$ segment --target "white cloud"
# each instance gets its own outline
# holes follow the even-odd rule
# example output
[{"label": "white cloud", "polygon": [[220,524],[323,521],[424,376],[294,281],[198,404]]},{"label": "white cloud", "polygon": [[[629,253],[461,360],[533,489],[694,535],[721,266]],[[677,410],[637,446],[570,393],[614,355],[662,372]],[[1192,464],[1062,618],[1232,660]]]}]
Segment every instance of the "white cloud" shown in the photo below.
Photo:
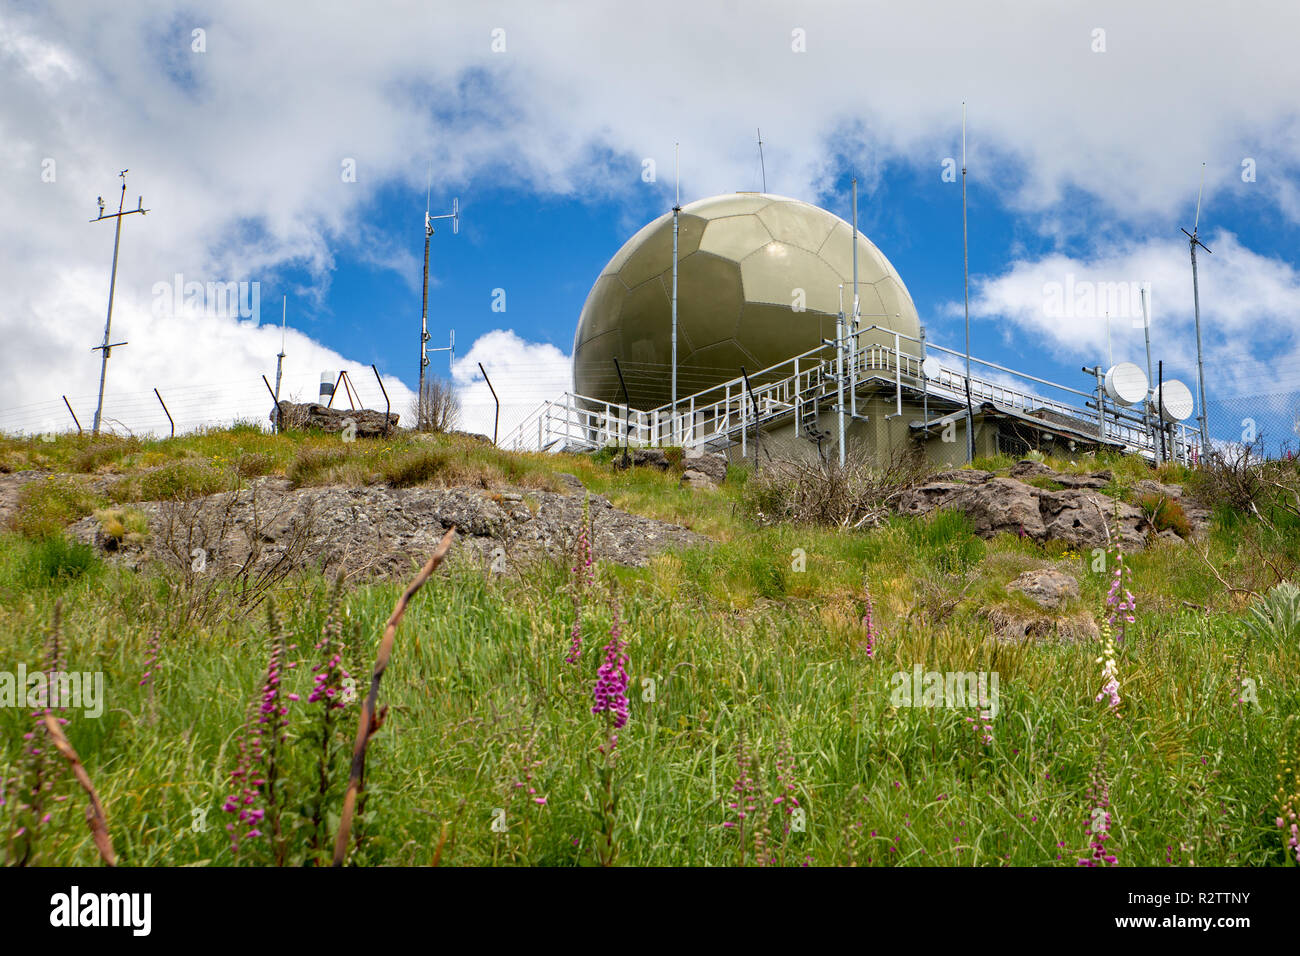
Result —
[{"label": "white cloud", "polygon": [[[667,196],[674,139],[682,142],[683,199],[758,185],[754,127],[763,127],[769,190],[812,198],[847,157],[863,177],[865,230],[880,215],[871,201],[888,162],[899,161],[940,190],[940,162],[958,151],[959,100],[969,100],[972,202],[995,196],[1045,234],[1067,238],[1104,219],[1121,228],[1187,211],[1203,159],[1209,163],[1205,216],[1228,191],[1300,223],[1294,180],[1300,165],[1300,59],[1294,55],[1300,8],[1279,2],[1258,5],[1226,25],[1216,2],[1094,3],[1084,9],[1024,0],[979,4],[809,7],[771,0],[733,4],[609,5],[592,0],[557,6],[516,1],[476,6],[403,0],[352,6],[235,0],[198,15],[158,0],[106,7],[58,0],[0,14],[0,149],[7,228],[0,237],[0,371],[19,403],[52,402],[95,381],[111,226],[87,224],[97,193],[111,201],[116,169],[131,166],[130,198],[142,193],[153,212],[125,223],[118,311],[132,346],[112,357],[110,390],[253,378],[274,361],[264,334],[233,323],[159,325],[138,314],[153,284],[180,272],[213,281],[272,280],[286,267],[307,268],[315,301],[322,302],[336,258],[368,262],[412,282],[410,254],[357,223],[381,187],[423,190],[428,160],[443,188],[499,182],[622,206],[652,187]],[[1252,260],[1264,290],[1222,280],[1246,305],[1216,301],[1224,330],[1256,324],[1290,301],[1291,276]],[[1071,349],[1097,342],[1095,331],[1060,333],[1025,323]],[[350,364],[303,342],[303,363]],[[658,159],[659,183],[649,188],[638,178],[644,156]],[[1258,161],[1258,183],[1240,182],[1242,158]],[[206,29],[206,53],[191,52],[191,30]],[[42,160],[56,160],[57,181],[41,182]],[[492,29],[505,29],[506,52],[491,52]],[[1106,29],[1106,52],[1091,52],[1096,26]],[[791,50],[794,29],[806,31],[807,53]],[[357,183],[339,178],[345,160],[356,160]],[[1015,296],[994,286],[988,301]]]},{"label": "white cloud", "polygon": [[[1110,345],[1115,361],[1133,361],[1145,366],[1145,350],[1140,306],[1134,294],[1139,285],[1149,289],[1153,361],[1160,359],[1189,375],[1195,372],[1194,304],[1188,243],[1164,240],[1117,244],[1105,252],[1086,258],[1058,254],[1012,261],[1001,275],[972,280],[972,318],[1002,322],[1004,338],[1029,333],[1030,341],[1045,342],[1058,358],[1107,363],[1108,355],[1106,308],[1111,307]],[[1258,394],[1269,381],[1279,388],[1300,386],[1293,371],[1300,368],[1300,273],[1290,263],[1246,249],[1234,234],[1220,229],[1202,238],[1214,254],[1198,253],[1203,347],[1207,365],[1207,391],[1212,395]],[[948,303],[945,313],[961,316],[962,303]]]},{"label": "white cloud", "polygon": [[501,403],[498,436],[503,445],[508,434],[544,402],[558,397],[572,387],[571,358],[553,345],[526,341],[513,331],[496,329],[478,338],[465,356],[456,358],[453,368],[453,382],[462,403],[461,429],[491,436],[496,405],[479,368],[479,362],[483,366]]}]

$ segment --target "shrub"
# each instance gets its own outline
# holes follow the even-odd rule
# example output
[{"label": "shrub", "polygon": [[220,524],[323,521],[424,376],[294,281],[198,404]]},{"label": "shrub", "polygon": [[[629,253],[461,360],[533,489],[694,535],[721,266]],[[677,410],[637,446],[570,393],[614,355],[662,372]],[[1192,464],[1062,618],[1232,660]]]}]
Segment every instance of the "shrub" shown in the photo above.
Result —
[{"label": "shrub", "polygon": [[98,497],[78,483],[50,476],[45,479],[28,483],[20,489],[18,508],[13,521],[13,528],[24,536],[36,538],[47,537],[58,533],[69,524],[91,513],[98,503]]},{"label": "shrub", "polygon": [[398,456],[385,463],[382,468],[382,476],[394,488],[408,487],[427,483],[438,478],[446,480],[451,472],[455,471],[451,449],[422,447]]},{"label": "shrub", "polygon": [[1139,497],[1137,504],[1157,533],[1172,529],[1180,538],[1188,538],[1191,534],[1190,523],[1179,501],[1162,495],[1148,494]]},{"label": "shrub", "polygon": [[1300,641],[1300,589],[1288,582],[1281,582],[1250,607],[1251,616],[1247,626],[1253,636],[1277,645],[1285,644],[1292,645]]},{"label": "shrub", "polygon": [[71,466],[73,471],[85,473],[93,473],[106,464],[120,460],[124,455],[141,450],[141,442],[134,437],[120,438],[113,436],[102,436],[81,450],[72,458]]},{"label": "shrub", "polygon": [[138,475],[131,476],[116,483],[108,493],[115,502],[140,501],[189,500],[226,490],[232,483],[232,474],[197,461],[178,461]]},{"label": "shrub", "polygon": [[84,543],[70,540],[60,533],[30,543],[25,552],[17,560],[15,577],[20,588],[37,589],[56,584],[64,584],[102,569],[102,564],[93,547]]},{"label": "shrub", "polygon": [[928,467],[914,448],[906,448],[886,460],[856,454],[841,467],[836,461],[824,462],[799,459],[773,460],[749,479],[742,491],[742,500],[753,514],[764,520],[782,520],[801,523],[856,528],[879,525],[892,511],[899,496],[924,476]]},{"label": "shrub", "polygon": [[305,445],[299,449],[287,472],[288,476],[296,486],[317,482],[326,471],[347,461],[350,456],[347,446],[340,443],[323,446],[313,445]]}]

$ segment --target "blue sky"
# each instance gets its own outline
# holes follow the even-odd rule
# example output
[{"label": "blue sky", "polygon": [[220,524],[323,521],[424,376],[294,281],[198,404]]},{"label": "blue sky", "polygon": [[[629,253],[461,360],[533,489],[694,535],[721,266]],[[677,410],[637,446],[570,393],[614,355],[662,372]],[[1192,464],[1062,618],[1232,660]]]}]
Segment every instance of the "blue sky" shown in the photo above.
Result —
[{"label": "blue sky", "polygon": [[[1291,50],[1300,12],[1277,1],[1226,21],[1213,3],[1048,5],[1010,0],[979,10],[948,2],[899,8],[836,3],[744,3],[661,4],[655,12],[597,4],[390,2],[322,14],[311,5],[242,2],[184,8],[142,0],[100,12],[71,2],[10,4],[0,16],[0,73],[11,93],[0,106],[4,206],[23,227],[0,236],[0,371],[13,386],[0,405],[0,429],[67,428],[64,393],[87,419],[97,382],[112,226],[90,224],[96,195],[115,196],[121,167],[152,213],[125,222],[113,334],[132,342],[111,360],[107,401],[122,427],[145,431],[165,424],[151,388],[173,396],[183,425],[265,414],[260,374],[274,375],[280,295],[290,297],[285,392],[308,397],[322,369],[379,367],[401,412],[415,383],[425,191],[431,169],[434,213],[460,199],[461,234],[441,222],[433,239],[429,307],[434,346],[457,329],[457,384],[474,428],[491,405],[475,367],[483,359],[513,421],[564,386],[575,321],[598,271],[633,231],[671,206],[672,148],[680,140],[682,201],[760,186],[755,127],[762,127],[769,191],[808,200],[849,218],[849,176],[860,176],[859,225],[900,271],[934,342],[962,345],[960,184],[941,180],[944,159],[960,155],[961,100],[967,100],[973,353],[1084,389],[1080,366],[1108,358],[1101,316],[1065,319],[1044,311],[1045,288],[1065,281],[1151,283],[1153,353],[1194,385],[1190,264],[1180,226],[1190,227],[1205,162],[1200,289],[1215,436],[1231,441],[1251,414],[1278,439],[1300,415],[1300,182],[1300,68]],[[186,281],[259,283],[262,327],[238,316],[158,313],[156,289],[180,272]],[[1142,361],[1141,331],[1122,321],[1111,327],[1115,358]],[[657,183],[641,181],[644,159],[656,159]],[[506,312],[491,310],[496,288],[506,291]],[[445,352],[431,366],[447,375]]]}]

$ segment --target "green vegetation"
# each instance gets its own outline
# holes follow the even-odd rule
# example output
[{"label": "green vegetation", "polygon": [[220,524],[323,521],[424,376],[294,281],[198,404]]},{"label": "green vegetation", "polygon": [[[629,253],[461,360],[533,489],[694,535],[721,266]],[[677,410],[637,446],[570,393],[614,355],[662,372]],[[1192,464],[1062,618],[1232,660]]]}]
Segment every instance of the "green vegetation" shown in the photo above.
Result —
[{"label": "green vegetation", "polygon": [[[69,438],[47,443],[0,439],[0,462],[77,473],[26,484],[10,530],[0,538],[0,670],[40,668],[58,603],[67,669],[104,672],[106,707],[97,720],[70,709],[66,731],[99,791],[123,865],[273,863],[271,842],[244,841],[237,859],[225,829],[242,723],[265,678],[271,641],[265,612],[179,623],[167,574],[116,567],[60,533],[72,521],[95,512],[107,535],[140,533],[137,515],[86,485],[90,473],[188,497],[202,487],[232,487],[256,473],[282,475],[305,487],[335,480],[555,488],[566,471],[619,507],[695,528],[717,543],[661,555],[641,569],[600,564],[583,611],[581,661],[567,664],[573,621],[572,556],[490,576],[464,563],[434,575],[408,608],[379,697],[389,716],[370,744],[354,864],[593,864],[612,840],[619,864],[718,865],[755,862],[754,831],[730,825],[741,750],[756,800],[771,811],[763,858],[790,865],[1074,865],[1089,853],[1089,780],[1105,736],[1113,851],[1122,865],[1283,865],[1288,859],[1277,818],[1279,761],[1297,749],[1300,667],[1294,594],[1274,584],[1300,567],[1300,519],[1262,503],[1259,517],[1222,503],[1202,547],[1162,542],[1125,558],[1138,607],[1119,651],[1120,713],[1095,699],[1103,683],[1096,644],[998,642],[985,612],[1012,578],[1031,567],[1062,567],[1080,579],[1082,597],[1067,609],[1103,613],[1112,573],[1093,554],[1008,536],[979,540],[965,516],[944,511],[922,520],[889,517],[858,530],[755,519],[750,505],[764,479],[737,465],[718,491],[683,489],[672,472],[614,469],[611,457],[513,455],[462,437],[342,441],[336,436],[274,436],[240,428],[173,440],[113,443],[113,454]],[[309,701],[325,623],[342,643],[341,663],[364,694],[381,632],[404,582],[351,582],[331,617],[330,581],[305,573],[278,585],[272,598],[286,636],[288,730],[279,780],[286,863],[318,863],[336,820],[358,708],[353,702],[322,732],[321,707]],[[997,672],[1000,700],[987,744],[971,722],[975,708],[897,706],[894,676],[921,671]],[[94,864],[98,858],[83,816],[85,798],[64,772],[51,792],[67,796],[29,845],[36,864]],[[608,722],[592,713],[592,691],[617,609],[627,646],[629,715],[608,768]],[[32,728],[27,707],[0,707],[0,777],[12,781],[29,772],[21,736]],[[1128,462],[1078,461],[1073,470],[1152,478]],[[16,805],[0,806],[0,858],[13,858]],[[864,650],[864,579],[874,600],[874,651]],[[775,796],[796,796],[803,817],[784,814]],[[618,796],[615,815],[604,813],[606,782]],[[320,754],[334,775],[320,784]]]}]

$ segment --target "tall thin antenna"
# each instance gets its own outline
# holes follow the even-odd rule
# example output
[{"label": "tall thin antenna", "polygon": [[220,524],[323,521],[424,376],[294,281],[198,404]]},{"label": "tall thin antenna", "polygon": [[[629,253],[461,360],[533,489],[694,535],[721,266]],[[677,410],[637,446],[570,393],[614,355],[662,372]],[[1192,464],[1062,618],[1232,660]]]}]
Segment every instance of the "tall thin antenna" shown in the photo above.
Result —
[{"label": "tall thin antenna", "polygon": [[671,389],[673,439],[676,443],[677,419],[677,332],[679,228],[680,198],[678,151],[679,144],[675,142],[674,156],[676,187],[675,202],[673,209],[673,265],[671,319]]},{"label": "tall thin antenna", "polygon": [[419,388],[417,396],[417,429],[423,428],[425,417],[425,369],[429,363],[427,342],[431,339],[428,330],[428,283],[430,240],[434,232],[433,222],[437,220],[452,219],[453,234],[458,234],[459,215],[458,208],[458,198],[453,198],[453,208],[451,213],[433,217],[429,210],[429,198],[431,194],[431,163],[430,166],[429,191],[426,198],[425,235],[420,351]]},{"label": "tall thin antenna", "polygon": [[[1146,287],[1140,287],[1140,295],[1143,314],[1147,375],[1148,384],[1152,381],[1152,370],[1149,327],[1150,323],[1146,291]],[[1156,463],[1161,464],[1151,417],[1152,413],[1152,404],[1149,393],[1143,405],[1144,419],[1148,429],[1152,431],[1153,452],[1157,455]]]},{"label": "tall thin antenna", "polygon": [[967,440],[967,463],[973,461],[974,453],[973,424],[973,412],[970,386],[971,364],[969,306],[969,278],[966,187],[967,172],[966,155],[966,103],[962,100],[962,213],[965,320],[965,386],[967,401],[966,432]]},{"label": "tall thin antenna", "polygon": [[856,419],[856,368],[857,360],[856,353],[859,342],[857,336],[860,324],[860,304],[858,288],[858,238],[857,217],[858,212],[857,193],[857,179],[855,175],[852,179],[852,246],[853,280],[852,317],[849,324],[850,330],[850,396],[851,416]]},{"label": "tall thin antenna", "polygon": [[766,192],[765,163],[764,162],[761,135],[761,128],[756,128],[758,136],[758,144],[760,159],[760,163],[762,179],[762,190],[765,194]]},{"label": "tall thin antenna", "polygon": [[[282,296],[282,342],[281,349],[277,356],[277,362],[276,381],[274,397],[278,411],[279,396],[282,378],[282,365],[285,354],[285,336],[287,313],[287,295]],[[277,413],[277,422],[280,419]]]},{"label": "tall thin antenna", "polygon": [[105,205],[101,197],[97,197],[98,209],[98,217],[90,222],[96,222],[106,219],[116,219],[115,237],[107,314],[103,343],[91,350],[102,350],[101,373],[97,405],[93,423],[92,433],[98,435],[102,415],[107,363],[113,347],[125,345],[126,342],[114,343],[110,341],[111,324],[120,241],[122,218],[126,215],[147,213],[142,204],[142,196],[138,201],[137,210],[124,211],[124,201],[126,189],[125,176],[129,169],[122,169],[119,174],[122,182],[118,214],[104,215]]},{"label": "tall thin antenna", "polygon": [[1202,176],[1193,231],[1189,233],[1184,229],[1180,230],[1188,236],[1193,277],[1196,344],[1197,348],[1199,420],[1201,435],[1201,457],[1209,453],[1208,419],[1206,409],[1203,354],[1199,305],[1199,291],[1197,267],[1197,245],[1209,253],[1213,253],[1198,239],[1199,216],[1206,164],[1202,162]]}]

